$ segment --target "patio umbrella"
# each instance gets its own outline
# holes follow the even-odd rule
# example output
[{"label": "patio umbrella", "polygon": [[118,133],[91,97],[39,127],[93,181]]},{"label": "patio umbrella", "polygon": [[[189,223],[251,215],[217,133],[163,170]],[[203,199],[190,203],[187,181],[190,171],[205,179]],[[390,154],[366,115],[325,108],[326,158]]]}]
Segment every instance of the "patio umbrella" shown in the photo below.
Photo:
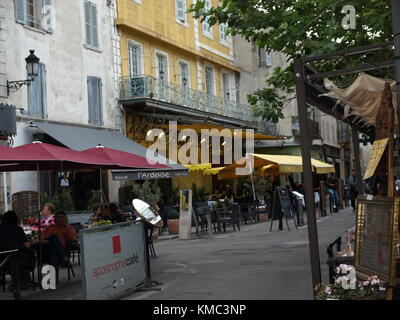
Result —
[{"label": "patio umbrella", "polygon": [[[42,171],[55,170],[59,171],[71,169],[82,169],[102,167],[109,169],[138,168],[144,167],[149,168],[168,167],[160,164],[152,165],[142,160],[134,162],[132,158],[128,159],[124,156],[121,156],[121,163],[126,163],[122,166],[110,157],[104,158],[99,154],[94,155],[40,142],[36,142],[13,148],[5,147],[0,148],[0,171],[4,172],[13,171]],[[39,244],[41,241],[41,218],[39,213],[38,224],[39,222]],[[41,257],[41,246],[39,246],[39,262]],[[40,195],[38,198],[38,207],[40,210]],[[40,280],[40,268],[41,264],[39,264],[38,272]],[[38,178],[38,190],[40,190],[40,181]]]},{"label": "patio umbrella", "polygon": [[[155,169],[158,168],[170,168],[169,166],[158,163],[153,164],[149,163],[149,159],[145,157],[130,153],[98,145],[99,146],[81,151],[79,151],[83,154],[104,159],[112,163],[116,163],[122,167],[141,168]],[[101,202],[103,202],[102,177],[102,171],[103,167],[99,165],[100,169],[100,182]]]}]

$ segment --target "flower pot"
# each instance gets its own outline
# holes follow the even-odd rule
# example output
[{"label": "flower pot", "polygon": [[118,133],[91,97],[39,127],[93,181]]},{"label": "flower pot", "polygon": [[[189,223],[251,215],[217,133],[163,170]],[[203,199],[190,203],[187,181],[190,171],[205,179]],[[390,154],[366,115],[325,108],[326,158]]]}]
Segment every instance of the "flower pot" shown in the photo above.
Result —
[{"label": "flower pot", "polygon": [[260,222],[264,221],[268,221],[268,215],[266,214],[259,214],[259,220]]},{"label": "flower pot", "polygon": [[167,223],[168,229],[168,233],[171,234],[178,234],[179,232],[179,219],[168,219]]}]

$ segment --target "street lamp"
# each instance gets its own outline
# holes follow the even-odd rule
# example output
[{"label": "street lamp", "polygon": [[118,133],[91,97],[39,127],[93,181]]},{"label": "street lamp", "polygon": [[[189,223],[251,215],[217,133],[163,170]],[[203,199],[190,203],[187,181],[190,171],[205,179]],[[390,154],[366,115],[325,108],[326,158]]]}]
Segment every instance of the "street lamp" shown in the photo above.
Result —
[{"label": "street lamp", "polygon": [[26,63],[27,75],[28,73],[28,79],[24,80],[12,81],[7,81],[7,95],[8,97],[10,92],[15,92],[20,89],[23,85],[27,85],[29,86],[36,76],[38,76],[39,63],[40,59],[36,56],[34,54],[34,50],[30,50],[30,55],[25,59]]}]

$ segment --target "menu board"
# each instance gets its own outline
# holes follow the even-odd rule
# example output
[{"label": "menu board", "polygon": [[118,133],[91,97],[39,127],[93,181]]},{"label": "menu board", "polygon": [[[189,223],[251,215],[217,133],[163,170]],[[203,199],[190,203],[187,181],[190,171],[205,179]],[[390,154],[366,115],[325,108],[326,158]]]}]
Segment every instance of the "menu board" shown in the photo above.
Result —
[{"label": "menu board", "polygon": [[380,197],[376,197],[369,201],[364,197],[359,197],[359,203],[357,213],[356,236],[355,267],[366,275],[379,275],[383,280],[394,281],[395,273],[397,235],[398,211],[398,199]]}]

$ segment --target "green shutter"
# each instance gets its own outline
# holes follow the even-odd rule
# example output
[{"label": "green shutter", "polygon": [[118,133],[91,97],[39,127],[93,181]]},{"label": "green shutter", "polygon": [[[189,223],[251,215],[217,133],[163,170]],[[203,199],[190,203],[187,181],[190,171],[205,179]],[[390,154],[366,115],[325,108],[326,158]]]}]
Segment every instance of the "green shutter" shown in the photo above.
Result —
[{"label": "green shutter", "polygon": [[88,1],[85,1],[84,5],[85,17],[85,22],[86,40],[86,44],[90,45],[92,44],[91,27],[91,14],[90,5]]},{"label": "green shutter", "polygon": [[96,48],[100,47],[99,46],[98,37],[97,15],[97,9],[96,5],[92,4],[91,5],[91,20],[92,38],[92,43],[91,45]]}]

